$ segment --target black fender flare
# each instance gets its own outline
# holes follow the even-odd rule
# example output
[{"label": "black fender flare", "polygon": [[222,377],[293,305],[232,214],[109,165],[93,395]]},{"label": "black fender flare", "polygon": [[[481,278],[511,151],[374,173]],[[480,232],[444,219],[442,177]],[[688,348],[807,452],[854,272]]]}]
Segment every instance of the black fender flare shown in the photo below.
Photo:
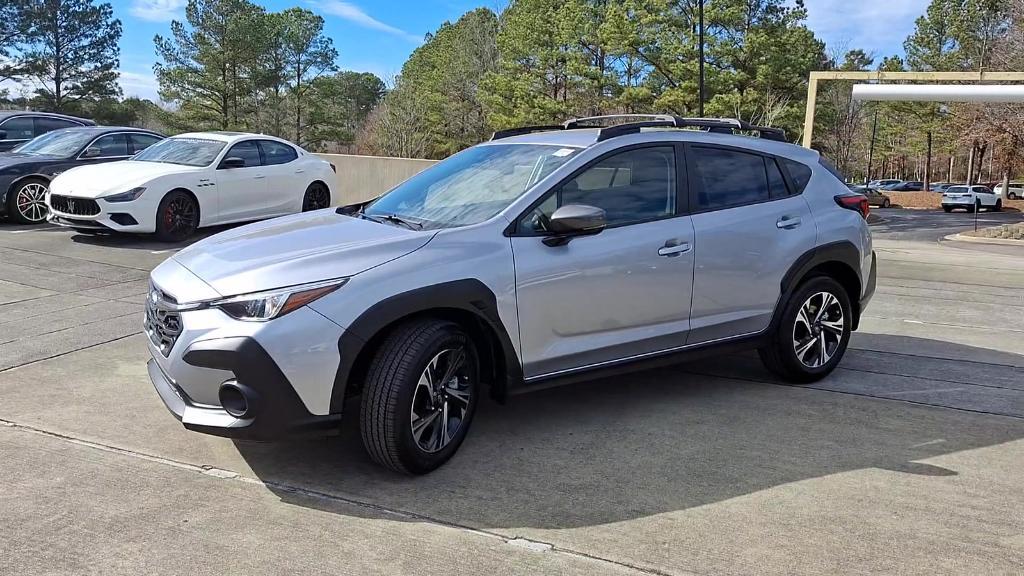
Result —
[{"label": "black fender flare", "polygon": [[493,397],[500,401],[504,399],[507,390],[523,383],[522,367],[516,350],[499,316],[496,295],[482,282],[475,279],[463,279],[414,289],[384,299],[365,310],[345,329],[338,343],[340,359],[331,398],[330,413],[341,413],[346,396],[346,389],[364,350],[383,330],[404,318],[433,311],[453,310],[470,315],[488,329],[498,343],[491,352],[496,364],[500,363],[502,370],[494,375],[491,391]]},{"label": "black fender flare", "polygon": [[844,240],[818,246],[806,252],[793,263],[781,281],[780,298],[776,306],[771,323],[772,328],[776,327],[786,303],[790,296],[806,277],[811,270],[824,264],[837,263],[845,266],[855,275],[857,284],[855,293],[851,294],[850,301],[854,311],[854,319],[853,328],[856,329],[859,323],[860,311],[860,302],[864,284],[861,271],[861,258],[859,249],[850,241]]}]

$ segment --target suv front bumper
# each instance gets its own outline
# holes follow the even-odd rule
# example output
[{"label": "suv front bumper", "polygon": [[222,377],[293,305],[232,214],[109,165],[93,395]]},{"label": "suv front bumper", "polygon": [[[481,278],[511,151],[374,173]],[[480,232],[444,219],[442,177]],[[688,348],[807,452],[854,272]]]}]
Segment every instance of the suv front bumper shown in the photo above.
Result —
[{"label": "suv front bumper", "polygon": [[244,385],[247,392],[248,408],[245,417],[235,417],[221,406],[197,403],[161,368],[155,357],[150,359],[147,366],[150,378],[157,392],[169,410],[187,429],[218,436],[242,439],[267,441],[298,437],[319,436],[337,432],[341,414],[314,415],[309,412],[287,378],[264,348],[252,337],[230,337],[196,342],[183,354],[183,360],[190,366],[220,371],[231,376],[226,381]]}]

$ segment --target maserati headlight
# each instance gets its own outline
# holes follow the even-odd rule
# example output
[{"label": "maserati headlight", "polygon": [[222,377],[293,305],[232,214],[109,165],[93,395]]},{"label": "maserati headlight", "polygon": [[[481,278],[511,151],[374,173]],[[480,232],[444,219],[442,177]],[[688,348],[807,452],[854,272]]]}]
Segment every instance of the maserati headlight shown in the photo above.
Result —
[{"label": "maserati headlight", "polygon": [[285,315],[322,297],[342,287],[349,279],[343,278],[332,280],[237,296],[221,300],[210,302],[210,306],[218,308],[235,319],[246,321],[265,321]]},{"label": "maserati headlight", "polygon": [[133,201],[140,197],[145,192],[146,188],[144,187],[137,187],[129,191],[109,196],[103,197],[101,199],[107,202],[115,203],[128,202]]}]

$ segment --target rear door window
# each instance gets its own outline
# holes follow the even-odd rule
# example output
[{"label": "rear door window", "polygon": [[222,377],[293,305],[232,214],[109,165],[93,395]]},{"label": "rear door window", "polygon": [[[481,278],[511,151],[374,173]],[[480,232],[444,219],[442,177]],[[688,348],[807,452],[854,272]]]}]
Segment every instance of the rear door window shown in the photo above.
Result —
[{"label": "rear door window", "polygon": [[81,124],[59,118],[41,117],[35,117],[35,135],[41,135],[54,130],[81,126]]},{"label": "rear door window", "polygon": [[128,156],[128,149],[127,138],[125,134],[109,134],[101,137],[91,144],[89,148],[98,148],[100,151],[99,158],[120,157],[124,157]]},{"label": "rear door window", "polygon": [[696,201],[694,209],[698,211],[724,208],[766,201],[771,198],[764,158],[759,155],[729,149],[698,146],[692,146],[688,152],[694,168],[697,185]]},{"label": "rear door window", "polygon": [[268,140],[260,140],[259,145],[263,151],[265,165],[274,165],[287,163],[297,159],[297,153],[294,148],[285,144]]},{"label": "rear door window", "polygon": [[129,134],[130,148],[130,153],[133,154],[141,151],[160,140],[160,138],[149,134]]}]

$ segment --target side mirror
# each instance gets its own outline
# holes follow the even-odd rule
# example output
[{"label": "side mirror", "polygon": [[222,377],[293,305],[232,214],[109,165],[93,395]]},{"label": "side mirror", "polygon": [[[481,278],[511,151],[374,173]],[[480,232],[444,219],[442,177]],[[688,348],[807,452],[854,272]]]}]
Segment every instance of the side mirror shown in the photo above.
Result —
[{"label": "side mirror", "polygon": [[245,159],[238,157],[229,157],[224,159],[221,163],[219,167],[221,169],[226,169],[241,168],[245,167]]},{"label": "side mirror", "polygon": [[93,147],[89,147],[81,153],[81,158],[95,158],[101,156],[102,152],[101,148]]},{"label": "side mirror", "polygon": [[574,236],[599,234],[607,225],[605,210],[593,206],[578,204],[569,204],[556,209],[546,225],[553,235],[546,237],[543,241],[546,246],[558,246],[566,244]]}]

